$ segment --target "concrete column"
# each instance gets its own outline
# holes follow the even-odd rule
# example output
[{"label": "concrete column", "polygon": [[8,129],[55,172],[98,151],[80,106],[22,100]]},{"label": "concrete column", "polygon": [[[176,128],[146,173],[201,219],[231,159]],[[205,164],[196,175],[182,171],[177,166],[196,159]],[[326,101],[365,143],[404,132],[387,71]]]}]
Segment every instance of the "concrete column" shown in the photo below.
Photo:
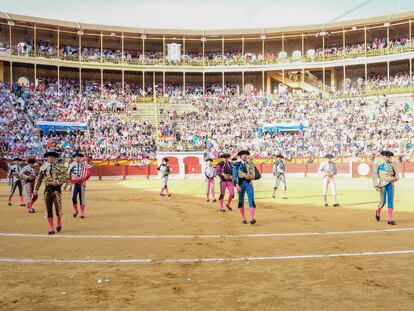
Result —
[{"label": "concrete column", "polygon": [[0,62],[0,82],[4,82],[4,63],[2,62]]}]

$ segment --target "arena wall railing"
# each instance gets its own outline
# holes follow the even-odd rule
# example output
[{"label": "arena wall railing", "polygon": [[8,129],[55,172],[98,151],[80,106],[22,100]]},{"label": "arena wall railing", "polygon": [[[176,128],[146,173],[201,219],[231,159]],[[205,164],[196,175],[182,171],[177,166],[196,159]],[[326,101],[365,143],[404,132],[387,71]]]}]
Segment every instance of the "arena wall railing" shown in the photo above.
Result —
[{"label": "arena wall railing", "polygon": [[135,66],[149,66],[147,67],[160,66],[178,67],[187,66],[204,67],[227,66],[233,66],[238,67],[243,66],[284,64],[330,62],[334,61],[361,58],[368,58],[408,53],[414,51],[413,39],[406,45],[395,47],[390,47],[344,53],[330,54],[318,54],[313,57],[306,56],[306,55],[296,58],[289,56],[281,58],[277,57],[257,60],[249,60],[239,59],[229,60],[225,59],[221,60],[209,60],[205,59],[197,60],[182,60],[178,62],[169,62],[164,59],[157,59],[149,60],[134,58],[129,59],[121,58],[89,57],[70,55],[64,57],[58,53],[45,53],[34,52],[22,53],[15,49],[11,49],[9,53],[3,53],[4,56],[16,56],[37,59],[35,58],[54,60],[95,64],[121,64]]},{"label": "arena wall railing", "polygon": [[[149,179],[158,178],[157,162],[153,160],[145,162],[136,162],[127,160],[117,161],[107,160],[95,163],[92,169],[92,179],[100,180],[113,179],[129,179],[140,178]],[[191,156],[185,157],[182,166],[176,157],[168,156],[173,178],[204,178],[203,173],[204,163],[200,163],[198,158]],[[371,177],[374,164],[373,160],[368,158],[357,161],[348,158],[348,161],[336,159],[338,174],[347,176],[352,178],[367,177]],[[307,177],[308,176],[316,176],[319,165],[318,161],[311,163],[301,163],[287,162],[288,174]],[[255,159],[256,165],[260,173],[264,176],[272,176],[273,160],[265,159]],[[405,177],[408,175],[414,175],[414,162],[406,161],[396,162],[397,169],[401,177]],[[4,164],[0,170],[0,180],[7,181],[7,173]],[[217,163],[217,160],[212,163]]]}]

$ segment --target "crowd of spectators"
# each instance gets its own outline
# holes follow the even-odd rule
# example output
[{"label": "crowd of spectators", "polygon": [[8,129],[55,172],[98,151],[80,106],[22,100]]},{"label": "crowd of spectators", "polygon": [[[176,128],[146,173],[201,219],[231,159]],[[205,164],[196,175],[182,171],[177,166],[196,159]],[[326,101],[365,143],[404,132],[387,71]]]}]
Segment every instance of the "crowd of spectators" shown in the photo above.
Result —
[{"label": "crowd of spectators", "polygon": [[[148,122],[139,122],[128,119],[126,108],[127,100],[113,89],[106,87],[104,93],[98,92],[92,83],[85,83],[83,90],[79,94],[79,86],[72,81],[62,81],[58,94],[55,80],[47,80],[37,88],[20,86],[16,85],[12,91],[9,85],[4,83],[0,83],[0,150],[3,155],[9,158],[16,156],[25,157],[34,155],[41,156],[46,150],[55,149],[69,155],[75,151],[81,150],[94,159],[135,158],[154,157],[156,150],[152,125]],[[50,121],[80,123],[86,125],[86,130],[83,131],[69,126],[64,132],[53,129],[45,133],[39,130],[36,121]]]},{"label": "crowd of spectators", "polygon": [[[166,86],[167,94],[185,109],[177,109],[172,105],[160,106],[158,125],[147,122],[132,120],[130,116],[134,92],[145,92],[138,85],[126,84],[124,93],[120,82],[107,82],[101,87],[96,81],[83,81],[82,86],[75,80],[61,80],[58,88],[56,79],[40,79],[36,86],[11,85],[0,83],[0,150],[6,157],[40,155],[52,147],[68,154],[79,149],[95,159],[155,157],[157,150],[203,150],[210,156],[216,157],[223,152],[234,152],[247,147],[256,157],[270,157],[283,152],[287,157],[306,156],[322,156],[326,153],[347,156],[362,156],[374,153],[383,148],[391,149],[398,154],[412,154],[414,147],[413,131],[414,116],[409,107],[396,105],[389,108],[387,96],[380,97],[375,105],[367,111],[365,100],[361,97],[321,98],[320,94],[312,94],[299,98],[288,92],[276,93],[271,96],[255,89],[248,95],[241,95],[237,84],[226,84],[223,91],[221,84],[207,84],[204,96],[200,84],[189,84],[186,88],[186,94],[182,95],[182,86],[171,84]],[[50,121],[80,123],[86,126],[86,130],[67,128],[64,132],[53,129],[46,133],[39,130],[37,121]],[[413,85],[408,72],[397,72],[389,81],[395,85]],[[358,80],[361,85],[375,84],[379,88],[384,87],[384,75],[374,74],[367,82]],[[284,131],[276,128],[281,124],[293,125],[296,130]],[[163,89],[156,85],[157,93]]]},{"label": "crowd of spectators", "polygon": [[[320,47],[315,47],[315,56],[319,58],[326,57],[324,58],[340,57],[344,57],[356,55],[363,55],[365,52],[365,43],[360,43],[348,44],[344,46],[342,44],[334,45],[329,45],[324,49]],[[367,42],[366,48],[368,53],[371,51],[385,49],[388,47],[386,36],[385,38],[376,38],[371,41]],[[400,49],[408,44],[414,44],[414,38],[410,39],[405,37],[394,39],[390,39],[389,46],[390,49],[395,48]]]},{"label": "crowd of spectators", "polygon": [[[325,102],[316,97],[302,100],[298,100],[290,94],[271,99],[259,94],[258,96],[215,96],[193,97],[191,103],[193,109],[180,113],[174,110],[164,112],[164,127],[160,127],[159,147],[164,150],[178,149],[183,150],[205,150],[206,156],[216,157],[225,152],[235,153],[242,149],[250,149],[255,157],[272,157],[281,152],[287,157],[320,157],[327,153],[343,156],[369,156],[385,149],[389,149],[400,155],[412,155],[414,148],[414,137],[413,133],[414,117],[409,105],[397,105],[391,109],[381,97],[373,108],[367,110],[364,98],[331,99]],[[269,125],[275,126],[287,123],[296,126],[296,130],[269,130]],[[222,113],[225,106],[226,113]]]}]

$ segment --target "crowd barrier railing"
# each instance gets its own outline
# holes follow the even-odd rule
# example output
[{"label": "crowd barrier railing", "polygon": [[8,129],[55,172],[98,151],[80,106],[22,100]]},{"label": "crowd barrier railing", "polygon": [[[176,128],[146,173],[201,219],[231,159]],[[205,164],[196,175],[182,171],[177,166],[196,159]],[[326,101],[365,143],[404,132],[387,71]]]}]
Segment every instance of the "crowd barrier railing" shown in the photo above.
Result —
[{"label": "crowd barrier railing", "polygon": [[[93,160],[92,177],[99,180],[110,178],[124,179],[131,178],[152,178],[158,176],[158,162],[154,159],[121,159],[119,160]],[[374,160],[370,157],[366,157],[354,159],[338,157],[334,159],[339,174],[345,174],[353,178],[362,177],[371,177]],[[315,175],[321,162],[325,159],[316,157],[313,162],[305,158],[301,158],[287,161],[288,173],[295,173],[306,177],[310,174]],[[202,170],[203,164],[198,162],[190,163],[186,163],[184,167],[184,171],[181,173],[178,164],[172,161],[171,167],[174,174],[197,176],[202,176]],[[414,174],[414,159],[412,158],[402,161],[394,161],[397,167],[397,170],[403,178],[408,174]],[[260,173],[270,175],[272,174],[274,159],[253,159]],[[3,160],[0,163],[0,179],[7,179],[7,169],[9,161]],[[218,163],[221,159],[214,159],[213,165]]]},{"label": "crowd barrier railing", "polygon": [[256,59],[246,59],[242,56],[231,59],[219,59],[211,60],[206,57],[203,59],[183,59],[178,62],[168,62],[165,58],[145,59],[134,57],[129,58],[123,57],[117,57],[94,55],[64,54],[56,52],[51,53],[45,52],[26,52],[16,49],[12,49],[12,55],[32,57],[38,57],[71,61],[78,61],[88,63],[106,63],[155,66],[155,65],[178,66],[223,66],[262,65],[298,63],[326,62],[336,60],[343,60],[353,58],[358,58],[383,56],[410,52],[414,51],[414,44],[408,44],[396,47],[389,47],[369,50],[361,49],[344,53],[343,51],[336,53],[331,53],[318,52],[315,56],[311,57],[304,55],[298,58],[294,58],[291,56],[280,58],[273,56],[262,56]]}]

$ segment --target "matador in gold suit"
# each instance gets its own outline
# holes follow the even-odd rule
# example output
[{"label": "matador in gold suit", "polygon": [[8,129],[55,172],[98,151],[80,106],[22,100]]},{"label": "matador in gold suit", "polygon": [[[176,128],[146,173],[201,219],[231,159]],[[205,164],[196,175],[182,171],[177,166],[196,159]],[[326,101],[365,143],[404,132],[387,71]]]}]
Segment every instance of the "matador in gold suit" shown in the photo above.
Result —
[{"label": "matador in gold suit", "polygon": [[48,233],[50,235],[55,234],[55,231],[53,221],[53,207],[54,205],[57,219],[57,225],[56,229],[59,233],[62,229],[62,217],[63,213],[62,208],[62,196],[61,187],[69,180],[67,170],[64,165],[57,163],[58,153],[52,151],[47,153],[43,156],[48,161],[41,166],[38,177],[35,184],[34,191],[34,195],[38,195],[37,194],[43,181],[45,185],[44,195],[47,217],[50,229]]}]

